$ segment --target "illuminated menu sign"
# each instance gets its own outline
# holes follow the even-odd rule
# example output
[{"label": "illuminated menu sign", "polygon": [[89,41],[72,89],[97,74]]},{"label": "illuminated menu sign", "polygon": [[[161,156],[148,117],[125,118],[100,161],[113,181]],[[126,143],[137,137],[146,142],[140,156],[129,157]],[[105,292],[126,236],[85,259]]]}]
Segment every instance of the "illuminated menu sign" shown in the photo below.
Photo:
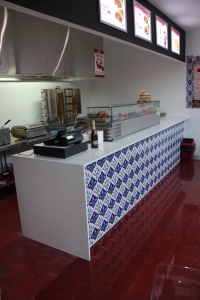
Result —
[{"label": "illuminated menu sign", "polygon": [[150,42],[151,42],[151,38],[152,34],[151,31],[151,12],[139,3],[136,1],[134,1],[134,22],[135,36],[146,40]]},{"label": "illuminated menu sign", "polygon": [[127,32],[127,28],[126,9],[126,0],[99,0],[100,12],[100,22],[104,23],[108,25],[116,28],[123,31]]},{"label": "illuminated menu sign", "polygon": [[180,54],[180,33],[172,27],[171,28],[171,51],[177,54]]},{"label": "illuminated menu sign", "polygon": [[156,41],[157,45],[162,47],[166,49],[168,49],[168,24],[162,20],[162,19],[157,16],[156,17]]}]

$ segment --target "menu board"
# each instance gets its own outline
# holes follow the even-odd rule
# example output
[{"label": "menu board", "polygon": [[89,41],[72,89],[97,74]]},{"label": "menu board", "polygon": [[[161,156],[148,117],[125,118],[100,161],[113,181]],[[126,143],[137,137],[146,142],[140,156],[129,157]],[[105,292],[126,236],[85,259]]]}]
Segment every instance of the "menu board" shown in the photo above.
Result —
[{"label": "menu board", "polygon": [[162,47],[166,49],[168,49],[168,24],[160,18],[157,15],[156,18],[156,41],[157,45]]},{"label": "menu board", "polygon": [[151,28],[151,12],[139,3],[136,1],[134,1],[134,20],[135,36],[146,40],[150,42],[151,42],[151,35],[152,37]]},{"label": "menu board", "polygon": [[180,33],[172,27],[171,28],[171,51],[177,54],[180,54]]},{"label": "menu board", "polygon": [[126,0],[99,0],[100,12],[100,22],[104,23],[108,25],[116,28],[123,31],[127,32],[127,27],[126,8]]}]

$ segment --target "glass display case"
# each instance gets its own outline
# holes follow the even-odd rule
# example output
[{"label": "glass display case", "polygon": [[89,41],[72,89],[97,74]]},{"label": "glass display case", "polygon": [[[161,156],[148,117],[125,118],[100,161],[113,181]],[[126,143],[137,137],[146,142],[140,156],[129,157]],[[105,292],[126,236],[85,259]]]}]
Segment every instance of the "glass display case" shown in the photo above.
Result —
[{"label": "glass display case", "polygon": [[87,114],[89,122],[94,119],[96,123],[96,130],[104,130],[104,140],[108,140],[111,141],[129,134],[143,129],[156,124],[160,123],[160,100],[153,101],[144,103],[135,103],[123,104],[111,105],[105,106],[87,107]]}]

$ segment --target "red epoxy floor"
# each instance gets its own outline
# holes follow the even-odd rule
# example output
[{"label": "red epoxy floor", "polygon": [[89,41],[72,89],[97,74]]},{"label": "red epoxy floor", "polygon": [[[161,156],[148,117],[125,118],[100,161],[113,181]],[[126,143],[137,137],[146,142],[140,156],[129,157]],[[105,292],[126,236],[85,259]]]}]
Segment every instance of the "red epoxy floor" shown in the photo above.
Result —
[{"label": "red epoxy floor", "polygon": [[27,300],[31,299],[40,300],[57,300],[61,299],[80,300],[149,300],[151,294],[156,268],[159,263],[175,264],[200,269],[200,161],[195,161],[191,163],[180,163],[149,193],[101,239],[92,247],[92,260],[89,262],[31,240],[22,236],[16,195],[13,186],[0,191],[0,300]]}]

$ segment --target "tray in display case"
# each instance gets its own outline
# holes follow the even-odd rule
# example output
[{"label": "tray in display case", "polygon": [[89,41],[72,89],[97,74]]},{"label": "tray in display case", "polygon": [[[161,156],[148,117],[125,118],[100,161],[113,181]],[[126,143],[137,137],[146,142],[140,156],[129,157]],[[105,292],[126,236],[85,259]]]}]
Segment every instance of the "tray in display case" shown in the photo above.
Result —
[{"label": "tray in display case", "polygon": [[95,120],[97,130],[104,130],[104,140],[108,140],[111,141],[129,134],[143,129],[154,125],[160,123],[160,99],[155,101],[144,103],[135,103],[111,105],[107,106],[87,107],[87,113],[88,119]]},{"label": "tray in display case", "polygon": [[95,120],[95,123],[110,123],[111,122],[111,118],[103,118],[89,117],[89,119],[94,120]]}]

